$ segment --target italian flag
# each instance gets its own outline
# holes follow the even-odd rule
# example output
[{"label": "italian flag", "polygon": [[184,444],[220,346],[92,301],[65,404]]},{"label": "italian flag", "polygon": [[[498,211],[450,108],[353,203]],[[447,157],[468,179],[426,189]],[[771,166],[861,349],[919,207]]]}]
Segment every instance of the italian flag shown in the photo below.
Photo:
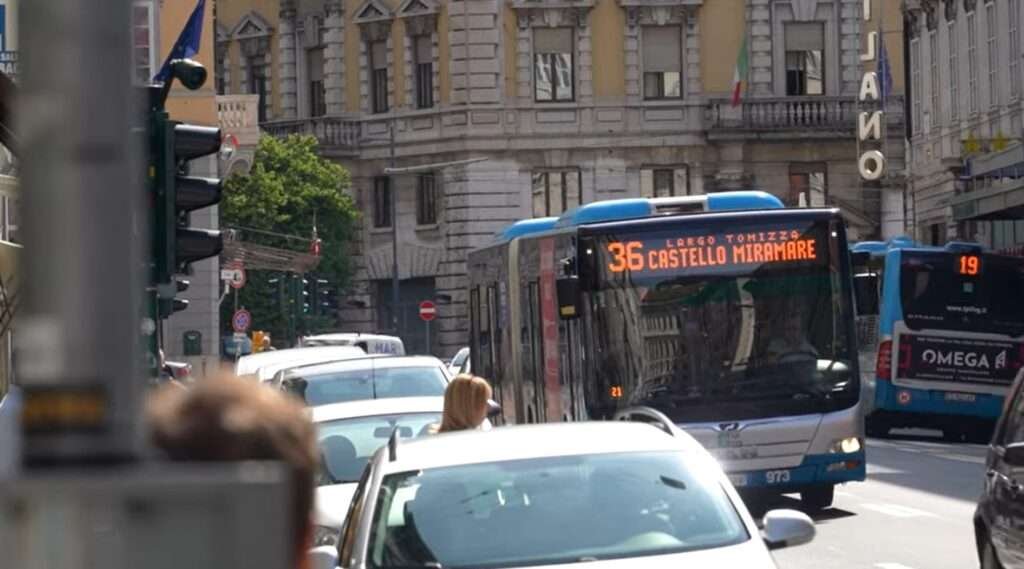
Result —
[{"label": "italian flag", "polygon": [[743,84],[748,74],[747,36],[744,36],[737,59],[736,65],[734,71],[732,99],[732,106],[734,107],[738,105],[740,101],[740,97]]}]

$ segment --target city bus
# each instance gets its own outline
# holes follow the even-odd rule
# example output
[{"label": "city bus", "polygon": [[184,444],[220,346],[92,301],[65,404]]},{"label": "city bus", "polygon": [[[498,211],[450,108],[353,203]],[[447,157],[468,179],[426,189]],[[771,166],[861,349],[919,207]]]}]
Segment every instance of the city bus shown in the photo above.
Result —
[{"label": "city bus", "polygon": [[987,252],[978,244],[953,242],[941,247],[920,245],[908,238],[896,238],[886,242],[862,242],[851,246],[854,274],[861,370],[867,433],[871,436],[885,436],[894,428],[924,428],[940,430],[948,440],[987,443],[993,426],[1000,414],[1007,391],[1024,359],[1024,259]]},{"label": "city bus", "polygon": [[507,423],[612,419],[631,409],[655,411],[700,440],[722,463],[736,487],[748,494],[799,493],[808,509],[829,507],[836,484],[865,479],[865,457],[849,251],[844,223],[838,210],[815,208],[785,209],[777,198],[763,192],[726,192],[697,196],[603,201],[582,206],[557,217],[517,221],[468,257],[471,369],[492,381]]}]

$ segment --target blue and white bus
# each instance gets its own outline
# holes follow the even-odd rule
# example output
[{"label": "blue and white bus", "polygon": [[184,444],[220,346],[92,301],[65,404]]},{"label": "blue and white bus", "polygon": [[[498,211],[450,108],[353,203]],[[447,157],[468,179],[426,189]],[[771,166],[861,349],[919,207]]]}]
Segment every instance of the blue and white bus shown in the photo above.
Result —
[{"label": "blue and white bus", "polygon": [[1024,259],[985,252],[979,244],[950,243],[943,247],[921,245],[907,238],[896,238],[886,242],[861,242],[851,248],[855,282],[860,358],[868,434],[883,437],[893,428],[927,428],[941,430],[947,439],[987,442],[1009,386],[1024,361]]},{"label": "blue and white bus", "polygon": [[836,209],[784,209],[777,198],[762,192],[730,192],[688,197],[617,200],[588,204],[554,218],[524,220],[506,228],[493,243],[468,255],[472,370],[492,380],[507,423],[612,419],[628,410],[653,410],[695,436],[719,458],[738,489],[756,492],[779,493],[799,492],[810,509],[829,507],[836,484],[865,479],[865,456],[848,244],[843,220]]}]

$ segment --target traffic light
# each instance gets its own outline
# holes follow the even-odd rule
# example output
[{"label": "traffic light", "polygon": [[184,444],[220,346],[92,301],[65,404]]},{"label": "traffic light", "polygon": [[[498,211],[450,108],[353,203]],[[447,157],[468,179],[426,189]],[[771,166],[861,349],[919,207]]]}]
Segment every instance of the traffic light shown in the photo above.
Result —
[{"label": "traffic light", "polygon": [[[154,118],[151,124],[155,153],[153,179],[155,207],[153,222],[153,280],[157,290],[160,317],[164,318],[174,312],[188,308],[187,301],[175,299],[176,294],[188,289],[188,281],[175,281],[175,275],[190,273],[190,264],[219,254],[223,246],[220,232],[190,227],[190,212],[220,203],[222,191],[222,181],[217,178],[191,176],[188,172],[188,161],[215,154],[220,150],[222,138],[220,128],[186,124],[170,120],[160,100],[153,110]],[[198,89],[205,81],[206,72],[200,64],[187,60],[178,60],[172,64],[172,77],[161,89],[161,94],[165,97],[171,81],[176,78],[189,89]]]}]

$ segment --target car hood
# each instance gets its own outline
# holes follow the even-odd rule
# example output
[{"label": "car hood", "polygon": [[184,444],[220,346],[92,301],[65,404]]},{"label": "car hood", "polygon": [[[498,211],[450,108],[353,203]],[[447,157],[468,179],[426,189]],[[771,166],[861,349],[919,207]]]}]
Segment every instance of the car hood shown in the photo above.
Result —
[{"label": "car hood", "polygon": [[318,487],[316,491],[314,519],[316,525],[339,528],[343,525],[353,496],[357,487],[358,483],[347,483],[334,485]]},{"label": "car hood", "polygon": [[[682,566],[691,569],[715,569],[732,568],[755,569],[777,569],[777,565],[759,538],[754,538],[741,544],[705,550],[674,554],[627,558],[587,562],[586,569],[613,569],[642,567],[646,569],[677,569]],[[579,569],[580,563],[545,565],[543,569]]]}]

